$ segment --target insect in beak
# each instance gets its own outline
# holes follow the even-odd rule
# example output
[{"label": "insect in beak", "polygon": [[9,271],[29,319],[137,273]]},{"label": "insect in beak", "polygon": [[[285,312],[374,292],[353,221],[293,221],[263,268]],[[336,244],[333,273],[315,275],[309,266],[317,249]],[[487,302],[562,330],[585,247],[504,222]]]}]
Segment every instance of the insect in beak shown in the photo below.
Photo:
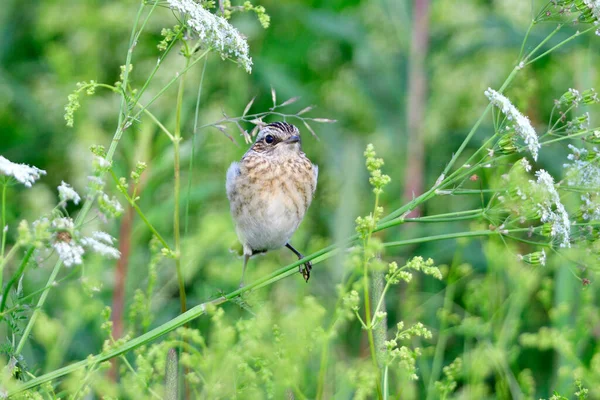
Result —
[{"label": "insect in beak", "polygon": [[301,141],[300,136],[296,135],[293,135],[288,139],[283,142],[286,143],[296,143]]}]

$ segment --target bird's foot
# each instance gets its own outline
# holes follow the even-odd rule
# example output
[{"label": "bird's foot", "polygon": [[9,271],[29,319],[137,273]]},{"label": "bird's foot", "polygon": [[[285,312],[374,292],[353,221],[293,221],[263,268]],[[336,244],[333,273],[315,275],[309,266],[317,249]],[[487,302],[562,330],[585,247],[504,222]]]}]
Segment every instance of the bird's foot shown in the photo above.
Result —
[{"label": "bird's foot", "polygon": [[310,277],[310,272],[312,269],[312,263],[309,261],[304,264],[300,265],[299,270],[299,271],[307,283]]}]

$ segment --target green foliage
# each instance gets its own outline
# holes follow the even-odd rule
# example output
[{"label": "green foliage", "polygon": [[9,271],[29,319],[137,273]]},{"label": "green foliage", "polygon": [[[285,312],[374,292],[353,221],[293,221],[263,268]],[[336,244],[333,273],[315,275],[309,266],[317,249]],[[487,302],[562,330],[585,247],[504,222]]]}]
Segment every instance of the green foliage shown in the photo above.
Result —
[{"label": "green foliage", "polygon": [[[598,179],[600,130],[597,123],[599,100],[592,66],[598,64],[597,14],[587,1],[521,2],[429,2],[429,47],[410,48],[417,30],[410,1],[393,7],[385,2],[276,3],[193,1],[169,11],[174,2],[79,2],[51,0],[30,8],[25,19],[17,2],[8,2],[0,19],[7,32],[0,54],[0,117],[4,132],[0,148],[1,232],[0,253],[0,353],[2,394],[17,398],[176,398],[186,393],[189,398],[525,398],[582,399],[599,397],[600,355],[594,334],[600,323],[596,276],[600,248]],[[236,240],[222,186],[228,164],[241,156],[262,125],[279,119],[295,123],[302,130],[304,151],[321,167],[316,198],[295,239],[315,265],[310,284],[304,284],[288,253],[275,251],[252,259],[247,287],[237,289],[242,262],[229,250]],[[427,80],[424,101],[412,95],[411,71],[422,57]],[[421,169],[407,162],[409,129],[421,135]],[[364,154],[368,180],[360,168],[360,148],[369,143]],[[202,20],[180,10],[202,6]],[[402,194],[416,177],[424,188]],[[537,161],[534,154],[530,126],[540,147]],[[221,32],[201,33],[209,26],[224,28]],[[415,115],[424,125],[413,127]]]}]

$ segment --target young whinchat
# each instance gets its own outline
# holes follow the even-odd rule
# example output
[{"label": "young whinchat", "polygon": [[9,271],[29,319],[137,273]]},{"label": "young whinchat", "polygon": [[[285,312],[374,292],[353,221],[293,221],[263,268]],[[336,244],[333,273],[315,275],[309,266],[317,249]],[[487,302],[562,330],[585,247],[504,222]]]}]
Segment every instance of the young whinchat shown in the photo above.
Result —
[{"label": "young whinchat", "polygon": [[[249,258],[253,255],[286,246],[302,260],[303,255],[291,246],[289,240],[300,224],[312,200],[317,185],[318,167],[312,164],[301,148],[300,132],[297,127],[285,122],[277,122],[264,126],[258,133],[256,141],[239,162],[233,162],[227,171],[226,188],[232,216],[236,226],[237,235],[243,246],[244,260],[242,275],[242,285]],[[309,261],[299,268],[304,278],[308,282],[312,266]]]}]

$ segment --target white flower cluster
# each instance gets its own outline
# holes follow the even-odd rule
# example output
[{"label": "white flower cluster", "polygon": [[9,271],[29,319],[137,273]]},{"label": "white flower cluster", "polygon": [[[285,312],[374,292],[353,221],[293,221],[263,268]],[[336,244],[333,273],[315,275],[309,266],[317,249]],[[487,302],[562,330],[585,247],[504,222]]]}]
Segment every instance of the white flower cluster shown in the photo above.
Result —
[{"label": "white flower cluster", "polygon": [[245,68],[249,74],[252,69],[252,60],[249,55],[249,50],[247,42],[244,38],[225,18],[214,15],[197,3],[192,0],[168,0],[170,8],[188,15],[187,23],[196,33],[201,40],[205,42],[207,46],[212,48],[219,52],[222,58],[232,58]]},{"label": "white flower cluster", "polygon": [[506,116],[508,120],[514,122],[514,130],[524,141],[532,155],[533,159],[537,161],[538,151],[541,147],[537,135],[528,118],[521,113],[510,101],[509,99],[491,88],[489,88],[484,92],[492,104],[500,109],[502,113]]},{"label": "white flower cluster", "polygon": [[57,253],[59,258],[63,261],[64,265],[68,267],[81,264],[84,251],[83,247],[74,240],[72,236],[75,228],[72,218],[63,217],[61,218],[57,218],[52,221],[52,226],[56,231],[52,242],[52,246]]},{"label": "white flower cluster", "polygon": [[0,156],[0,174],[12,177],[27,187],[31,187],[34,182],[39,179],[41,175],[45,175],[46,171],[40,169],[34,166],[30,166],[25,164],[14,163],[2,156]]},{"label": "white flower cluster", "polygon": [[58,256],[63,262],[66,267],[70,267],[74,265],[80,265],[82,262],[82,257],[84,253],[83,247],[77,244],[73,241],[58,241],[58,240],[53,243],[52,247],[56,250]]},{"label": "white flower cluster", "polygon": [[577,89],[570,88],[569,87],[568,92],[570,96],[569,97],[571,100],[573,106],[578,107],[583,98],[581,94]]},{"label": "white flower cluster", "polygon": [[589,189],[589,192],[581,194],[581,199],[582,203],[580,208],[582,218],[587,221],[595,221],[600,220],[600,152],[598,148],[593,148],[593,153],[584,148],[580,149],[572,145],[568,145],[572,153],[567,158],[572,162],[564,164],[565,172],[565,179],[568,185],[577,187],[579,189]]},{"label": "white flower cluster", "polygon": [[61,203],[65,204],[69,201],[72,201],[76,206],[80,201],[81,199],[78,193],[68,184],[62,181],[60,186],[58,186],[59,198]]},{"label": "white flower cluster", "polygon": [[[600,26],[600,0],[583,0],[583,3],[590,9],[593,16],[595,20],[594,23],[596,26]],[[596,35],[600,36],[600,28],[599,28],[595,31]]]},{"label": "white flower cluster", "polygon": [[76,232],[75,225],[72,219],[68,217],[59,217],[52,220],[52,227],[55,232],[51,240],[51,245],[57,253],[58,257],[62,260],[65,266],[69,267],[82,264],[85,251],[84,247],[105,257],[116,259],[120,258],[120,252],[113,246],[115,238],[104,232],[94,232],[91,237],[84,237],[79,239],[80,234]]},{"label": "white flower cluster", "polygon": [[550,174],[544,170],[540,170],[535,173],[538,181],[529,181],[540,196],[535,196],[538,202],[535,206],[540,215],[540,220],[545,223],[549,223],[551,227],[550,235],[559,242],[560,247],[570,247],[570,232],[571,224],[568,213],[565,208],[555,187],[554,180]]},{"label": "white flower cluster", "polygon": [[82,244],[95,252],[99,254],[110,258],[117,259],[120,257],[120,253],[117,249],[113,247],[114,238],[105,232],[97,231],[92,234],[92,237],[84,237],[81,241]]},{"label": "white flower cluster", "polygon": [[581,197],[582,204],[580,208],[582,218],[587,221],[600,221],[600,199],[598,194],[584,193]]},{"label": "white flower cluster", "polygon": [[593,188],[596,190],[600,190],[600,152],[598,148],[592,148],[595,155],[590,157],[590,152],[584,148],[580,149],[572,145],[568,146],[572,153],[567,158],[572,162],[562,165],[565,169],[565,177],[568,185],[589,188]]}]

